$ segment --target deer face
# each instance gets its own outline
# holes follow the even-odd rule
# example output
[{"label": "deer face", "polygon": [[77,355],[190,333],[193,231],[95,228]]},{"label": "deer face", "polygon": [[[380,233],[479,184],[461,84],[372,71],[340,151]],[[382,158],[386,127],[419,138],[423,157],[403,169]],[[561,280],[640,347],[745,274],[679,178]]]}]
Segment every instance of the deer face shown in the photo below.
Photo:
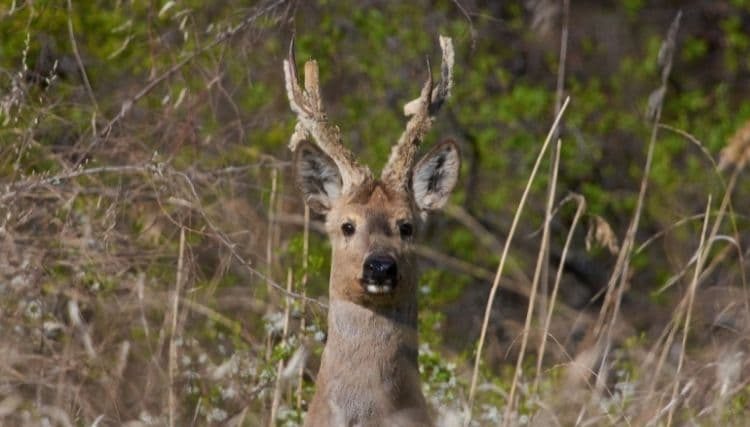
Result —
[{"label": "deer face", "polygon": [[297,126],[289,144],[295,155],[296,182],[311,209],[326,215],[327,230],[333,246],[330,295],[332,299],[341,299],[365,305],[385,305],[415,297],[416,277],[412,247],[414,236],[427,212],[444,206],[456,182],[460,163],[457,145],[451,141],[440,143],[416,163],[415,157],[419,144],[431,126],[434,116],[451,93],[454,55],[451,39],[440,36],[442,55],[441,80],[435,85],[430,72],[418,98],[404,105],[404,113],[410,118],[398,142],[394,147],[380,179],[374,179],[369,169],[358,164],[353,155],[342,143],[339,128],[328,121],[321,99],[317,61],[306,61],[304,72],[304,86],[300,86],[295,66],[294,47],[292,42],[289,58],[284,61],[285,82],[291,109],[297,116]]},{"label": "deer face", "polygon": [[333,248],[330,295],[332,299],[343,299],[363,305],[386,305],[415,294],[416,284],[413,245],[427,211],[443,207],[456,182],[460,164],[458,147],[452,140],[438,145],[416,164],[410,177],[411,187],[406,189],[401,185],[386,181],[370,179],[343,192],[341,175],[334,161],[315,146],[306,142],[299,144],[295,152],[296,181],[310,207],[316,211],[326,215],[326,226]]}]

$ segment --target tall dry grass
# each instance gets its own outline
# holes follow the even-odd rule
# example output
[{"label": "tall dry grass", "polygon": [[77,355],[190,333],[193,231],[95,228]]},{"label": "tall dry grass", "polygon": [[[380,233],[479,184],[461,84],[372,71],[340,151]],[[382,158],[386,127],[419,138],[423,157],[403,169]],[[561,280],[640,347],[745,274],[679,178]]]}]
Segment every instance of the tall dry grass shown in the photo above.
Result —
[{"label": "tall dry grass", "polygon": [[[198,37],[195,47],[150,70],[145,79],[104,94],[90,78],[74,15],[81,4],[66,2],[66,31],[81,82],[69,97],[57,98],[36,90],[26,78],[14,78],[0,105],[5,120],[0,210],[0,425],[35,425],[298,425],[304,415],[325,334],[326,249],[321,218],[311,217],[291,185],[288,159],[255,152],[250,163],[239,148],[252,139],[254,127],[270,126],[286,109],[271,105],[268,117],[244,117],[221,65],[226,55],[239,55],[283,35],[300,3],[264,2],[216,24],[224,30]],[[426,390],[441,425],[743,425],[748,414],[750,305],[745,278],[744,214],[732,208],[750,153],[749,123],[736,132],[716,162],[704,144],[687,131],[663,123],[660,113],[667,93],[676,25],[665,41],[657,90],[649,101],[654,114],[642,124],[650,131],[637,201],[623,236],[601,216],[587,213],[584,197],[559,191],[560,155],[574,146],[561,120],[577,103],[564,98],[566,36],[561,37],[555,118],[516,206],[507,236],[493,234],[486,221],[462,206],[452,206],[445,216],[472,237],[474,243],[498,254],[497,268],[464,258],[450,247],[416,246],[421,261],[489,285],[481,306],[472,308],[481,321],[475,329],[479,339],[467,349],[422,346]],[[678,133],[704,153],[706,163],[724,183],[721,194],[705,194],[706,206],[651,236],[640,229],[650,188],[649,173],[661,130]],[[633,259],[678,229],[691,234],[689,253],[657,294],[675,297],[644,317],[655,322],[649,331],[634,326],[637,310],[623,308],[635,279]],[[576,310],[562,303],[572,251],[599,246],[618,255],[607,286],[584,307]],[[84,106],[89,123],[64,147],[41,144],[42,132],[27,115],[58,121],[57,104]],[[490,357],[499,296],[510,290],[522,300],[510,349]],[[532,228],[529,203],[548,150],[550,172],[539,212],[545,212],[540,235],[518,240],[523,225]],[[194,128],[205,107],[219,123],[208,139]],[[204,84],[198,91],[178,91],[181,73],[200,76]],[[549,254],[558,230],[551,223],[563,223],[561,259],[551,263]],[[520,240],[533,241],[534,250],[510,250]],[[539,2],[538,12],[548,17],[552,2]],[[34,173],[36,163],[51,163],[50,172]],[[570,344],[573,329],[583,331],[579,344]],[[591,224],[585,240],[578,229],[580,221]],[[154,48],[154,56],[169,57],[171,51]],[[469,21],[480,18],[460,7]],[[53,73],[45,84],[61,84]],[[506,359],[502,366],[490,365],[496,359]],[[564,211],[574,201],[574,213]]]}]

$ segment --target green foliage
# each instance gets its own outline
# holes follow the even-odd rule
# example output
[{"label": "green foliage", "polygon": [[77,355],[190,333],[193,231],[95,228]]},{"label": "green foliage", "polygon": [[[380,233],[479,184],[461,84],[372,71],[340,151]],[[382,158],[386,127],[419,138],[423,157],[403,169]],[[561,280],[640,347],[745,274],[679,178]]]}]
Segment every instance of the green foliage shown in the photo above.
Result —
[{"label": "green foliage", "polygon": [[636,17],[642,9],[646,0],[622,0],[622,4],[626,11],[628,17],[632,19]]},{"label": "green foliage", "polygon": [[[377,172],[404,126],[402,105],[417,95],[425,77],[425,56],[437,77],[437,33],[453,36],[457,52],[454,94],[425,142],[427,147],[443,136],[455,136],[464,149],[462,179],[451,203],[459,205],[502,241],[554,114],[558,45],[556,20],[551,35],[532,25],[535,12],[523,2],[485,2],[464,13],[454,1],[380,2],[366,8],[339,1],[300,2],[284,12],[277,10],[210,49],[203,49],[247,16],[248,2],[229,0],[210,3],[192,0],[175,2],[72,2],[72,15],[63,1],[14,2],[0,11],[0,171],[2,201],[0,229],[10,244],[0,278],[4,334],[34,316],[33,331],[44,322],[65,324],[64,304],[74,296],[107,321],[93,329],[105,350],[102,360],[117,360],[113,347],[127,341],[156,375],[161,375],[175,282],[180,230],[186,229],[186,280],[178,325],[185,334],[180,352],[189,356],[178,382],[185,387],[185,407],[202,405],[200,422],[218,422],[223,411],[263,413],[268,388],[253,389],[277,378],[277,362],[288,362],[301,346],[308,346],[313,363],[320,355],[326,320],[320,309],[292,300],[290,336],[282,340],[278,326],[286,299],[268,287],[263,274],[282,284],[290,268],[295,289],[317,299],[326,299],[332,247],[313,226],[305,271],[302,232],[297,220],[302,204],[290,181],[288,143],[295,121],[287,106],[280,68],[294,30],[298,63],[313,57],[319,61],[325,101],[331,120],[340,125],[345,142]],[[664,103],[662,125],[658,130],[637,244],[665,229],[670,231],[630,260],[631,290],[655,311],[671,309],[682,294],[679,286],[656,292],[694,252],[701,221],[670,229],[677,221],[703,211],[709,193],[716,204],[726,189],[726,175],[714,170],[714,161],[730,136],[750,118],[746,78],[750,70],[750,37],[747,32],[750,0],[729,0],[710,10],[718,17],[707,28],[685,18]],[[624,0],[613,5],[572,3],[579,28],[571,32],[564,93],[572,99],[563,121],[558,201],[572,190],[585,196],[588,214],[602,215],[620,234],[632,219],[652,125],[645,115],[649,95],[661,84],[657,57],[668,24],[648,1]],[[465,375],[475,346],[448,350],[444,335],[448,310],[481,281],[444,265],[426,264],[420,282],[420,360],[425,388],[441,405],[455,403],[466,395]],[[438,213],[422,244],[492,272],[500,255],[484,246],[475,231]],[[512,258],[534,260],[550,170],[547,155],[532,189]],[[508,364],[481,367],[485,390],[507,390],[513,374]],[[100,173],[41,183],[38,179],[91,167],[144,166],[139,173]],[[481,422],[494,423],[507,397],[483,391],[477,405]],[[57,341],[36,336],[30,351],[49,355],[78,340],[73,334]],[[618,361],[617,384],[632,383],[644,375],[625,353]],[[269,230],[270,169],[279,171],[276,230]],[[746,413],[749,390],[743,389],[727,402],[728,419]],[[211,373],[235,356],[245,368],[219,381]],[[281,425],[300,422],[305,408],[287,405],[279,410]],[[747,211],[750,187],[737,185],[732,206],[738,214]],[[542,380],[541,392],[554,391],[564,376],[554,369]],[[650,336],[626,338],[624,353],[648,347]],[[610,26],[633,38],[616,44],[598,30]],[[555,219],[555,242],[566,229],[571,212],[564,210]],[[614,413],[634,401],[618,389],[620,400],[605,402]],[[710,279],[733,281],[740,267],[731,266]],[[245,380],[242,398],[227,398],[227,390]],[[539,408],[525,395],[520,412],[529,415]],[[75,407],[109,414],[114,412],[102,404]],[[303,385],[303,400],[311,397],[313,384],[308,374]],[[14,273],[12,262],[30,265],[32,273]],[[580,256],[597,260],[609,255],[601,251]],[[97,385],[106,371],[91,369]],[[739,214],[733,219],[745,230],[747,219]],[[83,81],[79,59],[90,83],[91,94]],[[273,244],[270,261],[265,255],[268,238]],[[247,418],[247,425],[259,425],[266,420]],[[727,225],[719,233],[734,235]],[[73,424],[92,424],[87,417]]]}]

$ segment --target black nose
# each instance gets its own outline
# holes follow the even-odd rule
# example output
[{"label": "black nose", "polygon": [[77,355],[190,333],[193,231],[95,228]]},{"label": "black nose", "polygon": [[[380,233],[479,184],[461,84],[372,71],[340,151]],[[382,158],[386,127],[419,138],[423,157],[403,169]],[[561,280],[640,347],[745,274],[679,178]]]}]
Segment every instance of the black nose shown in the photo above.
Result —
[{"label": "black nose", "polygon": [[397,264],[395,259],[387,255],[371,255],[365,259],[363,267],[363,281],[366,283],[381,285],[389,284],[394,286],[397,276]]}]

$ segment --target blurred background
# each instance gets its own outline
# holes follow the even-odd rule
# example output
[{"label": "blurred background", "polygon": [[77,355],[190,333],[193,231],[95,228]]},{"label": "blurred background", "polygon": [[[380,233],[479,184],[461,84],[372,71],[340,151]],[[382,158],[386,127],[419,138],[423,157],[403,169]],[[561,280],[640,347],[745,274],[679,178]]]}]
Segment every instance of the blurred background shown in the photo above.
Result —
[{"label": "blurred background", "polygon": [[[750,153],[750,1],[584,0],[352,2],[338,1],[42,1],[6,0],[0,7],[0,425],[298,425],[310,400],[325,335],[330,248],[317,215],[309,216],[292,182],[288,144],[295,121],[287,103],[281,65],[294,35],[298,64],[311,57],[320,63],[323,96],[331,120],[341,127],[345,144],[377,172],[404,127],[403,104],[419,95],[429,59],[435,73],[440,53],[438,35],[452,36],[456,53],[454,92],[424,143],[427,147],[448,136],[460,142],[463,161],[459,184],[447,208],[429,219],[416,249],[420,260],[420,360],[425,392],[443,425],[460,425],[470,407],[474,425],[743,425],[750,409],[750,313],[745,264],[750,188],[742,169]],[[470,383],[488,297],[515,215],[523,208],[490,314],[475,388]],[[571,99],[547,150],[539,154],[563,99]],[[525,205],[519,204],[537,157],[542,160]],[[552,174],[557,137],[561,138],[559,172]],[[556,186],[551,213],[547,202],[552,182]],[[549,245],[544,243],[546,212],[549,217]],[[538,347],[547,336],[543,361]]]}]

